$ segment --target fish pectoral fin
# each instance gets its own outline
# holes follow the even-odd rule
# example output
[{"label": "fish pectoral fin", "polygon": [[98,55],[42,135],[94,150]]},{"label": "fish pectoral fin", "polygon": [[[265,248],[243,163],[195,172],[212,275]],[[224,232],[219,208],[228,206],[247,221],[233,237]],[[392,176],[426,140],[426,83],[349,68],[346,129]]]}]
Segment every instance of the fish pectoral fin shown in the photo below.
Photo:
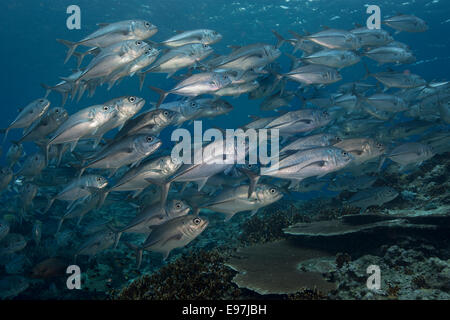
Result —
[{"label": "fish pectoral fin", "polygon": [[204,187],[207,182],[209,178],[208,176],[207,178],[205,178],[201,180],[197,181],[198,187],[198,191],[201,191],[203,187]]},{"label": "fish pectoral fin", "polygon": [[181,233],[177,233],[166,239],[162,245],[166,245],[169,241],[178,241],[182,239],[183,235]]},{"label": "fish pectoral fin", "polygon": [[321,160],[319,161],[313,162],[301,168],[302,169],[304,169],[308,167],[324,167],[327,163],[327,161]]},{"label": "fish pectoral fin", "polygon": [[301,119],[295,122],[300,122],[308,124],[311,124],[313,121],[310,119]]},{"label": "fish pectoral fin", "polygon": [[353,150],[349,151],[349,152],[354,155],[360,156],[365,153],[363,152],[365,151],[360,150]]}]

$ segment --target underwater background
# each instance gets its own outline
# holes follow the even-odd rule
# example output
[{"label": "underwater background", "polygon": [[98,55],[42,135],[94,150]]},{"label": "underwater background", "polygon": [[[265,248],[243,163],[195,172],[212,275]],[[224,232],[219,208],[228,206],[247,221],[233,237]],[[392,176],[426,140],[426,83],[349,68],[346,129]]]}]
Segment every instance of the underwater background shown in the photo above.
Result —
[{"label": "underwater background", "polygon": [[[71,166],[44,169],[35,182],[39,187],[25,221],[20,221],[22,178],[16,175],[0,195],[0,219],[10,225],[9,233],[22,234],[27,244],[19,250],[3,251],[0,263],[0,299],[367,299],[450,299],[449,197],[450,153],[447,123],[434,119],[435,126],[408,139],[387,140],[385,144],[398,145],[399,141],[421,141],[422,136],[440,137],[439,151],[431,158],[405,171],[387,160],[381,172],[366,172],[377,179],[371,187],[392,187],[400,194],[395,200],[368,209],[365,213],[346,203],[359,188],[328,189],[325,183],[317,187],[286,191],[282,199],[259,210],[257,214],[239,213],[226,223],[220,214],[202,211],[210,222],[205,231],[185,247],[174,250],[164,262],[159,253],[145,252],[141,269],[136,269],[135,252],[123,243],[114,249],[110,238],[105,248],[91,257],[79,256],[76,262],[82,272],[82,290],[68,290],[66,267],[71,264],[76,251],[87,239],[110,223],[116,228],[127,223],[136,213],[125,195],[109,195],[102,207],[88,213],[79,227],[67,219],[59,233],[55,232],[58,219],[66,209],[66,204],[57,201],[47,213],[42,213],[50,196],[56,193],[76,175]],[[64,64],[66,48],[55,39],[79,40],[98,29],[97,24],[133,19],[146,19],[159,28],[151,40],[158,43],[174,35],[175,30],[213,29],[221,33],[222,40],[212,45],[216,54],[227,55],[231,46],[242,46],[260,42],[275,45],[277,41],[272,29],[288,38],[290,29],[302,34],[317,32],[326,28],[349,30],[367,23],[366,2],[357,0],[335,0],[234,1],[230,0],[163,1],[51,0],[5,1],[0,4],[0,34],[4,44],[0,53],[2,97],[0,127],[5,129],[18,114],[18,109],[47,94],[41,84],[53,85],[76,69],[75,58]],[[416,59],[411,64],[378,66],[376,62],[362,57],[371,72],[385,71],[389,67],[418,74],[429,83],[448,81],[450,66],[450,3],[442,0],[377,1],[383,18],[404,14],[415,15],[426,21],[429,29],[420,33],[396,32],[392,28],[382,25],[396,40],[409,45]],[[84,108],[122,96],[134,95],[146,99],[145,112],[159,97],[147,85],[165,89],[172,88],[179,80],[166,79],[166,74],[147,75],[143,89],[139,90],[139,77],[128,77],[108,91],[105,86],[97,88],[94,97],[83,96],[79,102],[68,100],[64,107],[70,115]],[[224,97],[233,107],[232,112],[210,119],[203,119],[203,127],[238,128],[250,122],[249,116],[274,117],[279,115],[278,110],[261,111],[260,105],[263,98],[251,100],[243,93],[238,97]],[[365,81],[366,70],[362,62],[340,70],[343,80],[326,86],[302,91],[303,100],[296,95],[285,110],[304,108],[307,100],[334,94],[344,82]],[[371,291],[366,285],[368,265],[378,265],[382,271],[381,289]],[[70,30],[66,27],[67,7],[74,4],[81,8],[81,30]],[[22,130],[12,129],[2,146],[1,167],[7,167],[6,151],[22,136]],[[14,171],[39,149],[33,142],[23,142],[24,153]],[[283,73],[291,69],[291,60],[283,53],[276,61]],[[60,105],[61,95],[54,91],[47,96],[53,108]],[[32,236],[37,219],[41,224],[41,234],[38,245]],[[125,236],[126,241],[137,243],[146,239],[134,234]],[[170,141],[171,129],[164,129],[159,137],[163,141]],[[280,50],[292,54],[291,45],[285,42]],[[411,119],[401,114],[390,125]],[[288,82],[286,90],[296,90],[298,83]],[[376,129],[369,129],[362,136],[376,136]],[[171,94],[165,102],[176,101],[178,97]],[[116,131],[104,136],[112,140]],[[35,268],[45,261],[44,269]],[[261,276],[271,274],[271,280]]]}]

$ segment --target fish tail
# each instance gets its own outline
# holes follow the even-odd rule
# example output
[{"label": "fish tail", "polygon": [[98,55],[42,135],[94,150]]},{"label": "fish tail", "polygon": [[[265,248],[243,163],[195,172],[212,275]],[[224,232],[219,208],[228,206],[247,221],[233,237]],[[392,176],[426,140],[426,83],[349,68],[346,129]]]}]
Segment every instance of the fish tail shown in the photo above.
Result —
[{"label": "fish tail", "polygon": [[160,205],[164,207],[167,200],[169,190],[171,185],[171,181],[168,182],[159,180],[155,180],[147,178],[146,181],[152,184],[155,184],[161,187],[161,196]]},{"label": "fish tail", "polygon": [[286,40],[276,31],[274,30],[272,30],[272,32],[275,36],[277,38],[277,42],[276,47],[278,49],[284,44]]},{"label": "fish tail", "polygon": [[137,246],[127,242],[125,242],[126,246],[130,249],[134,251],[135,251],[136,256],[137,268],[138,269],[140,268],[142,261],[143,249],[142,249]]},{"label": "fish tail", "polygon": [[115,235],[115,239],[113,248],[116,249],[120,240],[121,236],[124,233],[122,232],[117,232],[116,230]]},{"label": "fish tail", "polygon": [[60,230],[64,221],[64,220],[65,219],[61,218],[58,224],[56,232],[57,234]]},{"label": "fish tail", "polygon": [[67,63],[67,62],[70,58],[79,44],[75,42],[71,42],[67,40],[59,39],[55,39],[60,43],[68,47],[68,51],[65,59],[64,64]]},{"label": "fish tail", "polygon": [[40,85],[46,90],[46,94],[45,94],[44,98],[47,98],[49,94],[50,94],[53,89],[54,88],[50,86],[45,84],[46,83],[41,83]]},{"label": "fish tail", "polygon": [[363,63],[363,65],[365,69],[366,73],[363,79],[364,80],[365,80],[372,75],[371,74],[371,73],[366,63]]},{"label": "fish tail", "polygon": [[91,51],[81,52],[83,53],[74,51],[73,54],[77,59],[77,68],[79,69],[85,56],[91,53],[89,52]]},{"label": "fish tail", "polygon": [[9,132],[10,128],[5,128],[7,129],[0,129],[0,133],[3,134],[4,134],[3,143],[5,143],[7,138],[7,136]]},{"label": "fish tail", "polygon": [[142,72],[138,74],[139,80],[139,90],[142,91],[143,85],[145,80],[146,74],[145,72]]},{"label": "fish tail", "polygon": [[160,97],[155,107],[157,110],[159,107],[168,95],[170,93],[158,88],[151,86],[149,86],[149,88],[153,91],[154,91],[160,95]]},{"label": "fish tail", "polygon": [[51,198],[49,198],[48,201],[47,205],[43,212],[44,213],[45,213],[50,209],[53,204],[55,200],[55,198],[53,197]]}]

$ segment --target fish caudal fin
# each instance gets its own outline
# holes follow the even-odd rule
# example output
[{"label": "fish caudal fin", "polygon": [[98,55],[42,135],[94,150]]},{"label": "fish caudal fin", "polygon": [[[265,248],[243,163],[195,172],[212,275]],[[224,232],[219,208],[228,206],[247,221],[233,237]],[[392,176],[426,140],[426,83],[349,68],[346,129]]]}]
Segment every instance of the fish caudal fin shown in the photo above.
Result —
[{"label": "fish caudal fin", "polygon": [[168,95],[170,93],[161,89],[151,86],[148,87],[153,91],[154,91],[160,95],[160,97],[155,107],[156,109],[159,108],[159,107]]},{"label": "fish caudal fin", "polygon": [[74,52],[78,45],[78,43],[67,41],[69,40],[57,39],[58,42],[63,44],[68,47],[68,50],[67,55],[65,59],[64,64],[68,61]]},{"label": "fish caudal fin", "polygon": [[137,246],[127,242],[125,242],[128,248],[133,249],[131,250],[135,251],[136,256],[137,268],[138,269],[140,268],[142,261],[143,249],[142,249]]}]

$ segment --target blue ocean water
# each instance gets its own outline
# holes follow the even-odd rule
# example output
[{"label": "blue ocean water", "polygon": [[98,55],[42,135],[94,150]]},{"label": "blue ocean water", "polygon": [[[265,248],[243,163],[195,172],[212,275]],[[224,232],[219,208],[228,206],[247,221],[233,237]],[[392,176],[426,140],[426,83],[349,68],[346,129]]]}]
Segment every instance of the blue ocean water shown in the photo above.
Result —
[{"label": "blue ocean water", "polygon": [[[216,30],[223,35],[223,39],[213,46],[215,53],[223,55],[230,52],[229,46],[240,46],[261,42],[275,45],[277,40],[273,34],[272,29],[289,38],[290,29],[302,34],[316,32],[326,27],[349,30],[357,24],[364,26],[369,15],[365,12],[368,2],[356,0],[278,0],[198,0],[192,1],[170,0],[143,1],[133,0],[80,0],[75,2],[70,0],[18,1],[0,3],[0,33],[3,44],[0,54],[2,98],[0,128],[6,128],[16,116],[19,108],[23,107],[33,100],[45,96],[45,90],[40,84],[54,85],[60,81],[60,77],[70,75],[76,67],[76,61],[73,57],[67,64],[63,63],[67,48],[55,39],[78,40],[98,29],[97,24],[130,19],[146,19],[158,27],[158,33],[150,40],[160,42],[174,35],[176,30],[190,30],[204,28]],[[443,0],[411,0],[402,2],[396,1],[379,1],[375,4],[379,6],[383,18],[399,14],[414,14],[425,20],[430,29],[423,33],[405,33],[395,34],[393,29],[383,26],[385,30],[391,32],[396,40],[408,44],[417,59],[412,64],[377,66],[376,62],[363,58],[371,71],[382,71],[390,67],[396,70],[408,70],[423,77],[427,82],[448,80],[450,67],[450,2]],[[139,91],[139,81],[137,77],[127,78],[108,91],[105,86],[98,88],[92,98],[85,96],[78,102],[69,100],[64,107],[70,115],[83,108],[101,103],[120,96],[133,95],[145,98],[147,102],[143,110],[147,111],[158,98],[146,85],[167,89],[172,88],[178,81],[174,79],[167,79],[165,74],[149,74],[143,90]],[[250,115],[267,117],[279,115],[278,111],[260,111],[261,99],[249,100],[246,94],[239,97],[225,97],[235,107],[231,113],[211,119],[202,119],[204,127],[238,128],[250,122]],[[344,80],[321,89],[322,93],[330,94],[336,92],[340,85],[346,82],[357,81],[365,77],[366,71],[362,63],[340,70]],[[66,27],[67,7],[74,4],[81,8],[81,30],[70,30]],[[22,136],[22,129],[11,129],[7,140],[2,146],[3,150],[0,165],[6,165],[5,155],[12,142]],[[285,197],[291,200],[333,196],[338,193],[327,191],[323,193],[302,194],[293,193]],[[283,54],[278,60],[283,73],[289,71],[291,60]],[[61,96],[53,91],[48,97],[52,107],[60,105]],[[24,144],[27,155],[39,150],[33,143],[28,142]],[[303,101],[295,97],[291,104],[292,109],[303,107]],[[164,130],[160,138],[167,143],[170,139],[170,130]],[[285,43],[282,51],[292,53],[292,48]],[[298,84],[288,83],[287,88],[294,91]],[[179,97],[172,95],[165,101],[173,101]],[[372,84],[377,82],[373,79],[368,79]],[[189,123],[183,126],[192,129]],[[308,94],[315,90],[310,88]],[[114,136],[110,132],[107,137]]]}]

